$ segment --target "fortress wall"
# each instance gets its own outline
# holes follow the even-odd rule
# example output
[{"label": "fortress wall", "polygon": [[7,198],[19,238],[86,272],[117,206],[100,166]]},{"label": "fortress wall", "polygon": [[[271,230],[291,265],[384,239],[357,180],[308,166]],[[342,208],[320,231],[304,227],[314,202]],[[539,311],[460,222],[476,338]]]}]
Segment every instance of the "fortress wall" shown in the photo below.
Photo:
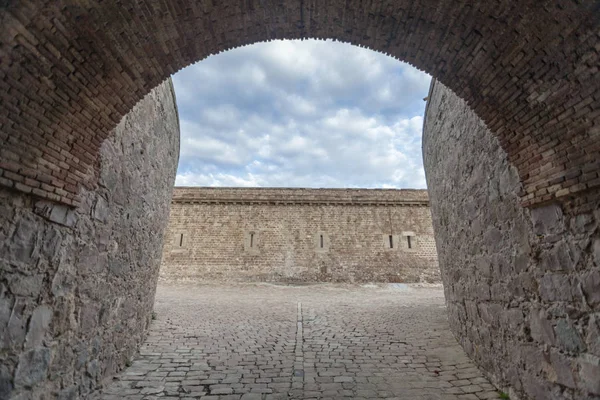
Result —
[{"label": "fortress wall", "polygon": [[[176,188],[174,195],[163,255],[160,279],[167,281],[198,280],[259,281],[412,282],[425,281],[434,283],[440,279],[426,191],[420,190],[311,189],[211,188]],[[388,242],[392,234],[392,249]],[[408,235],[412,248],[408,248]]]}]

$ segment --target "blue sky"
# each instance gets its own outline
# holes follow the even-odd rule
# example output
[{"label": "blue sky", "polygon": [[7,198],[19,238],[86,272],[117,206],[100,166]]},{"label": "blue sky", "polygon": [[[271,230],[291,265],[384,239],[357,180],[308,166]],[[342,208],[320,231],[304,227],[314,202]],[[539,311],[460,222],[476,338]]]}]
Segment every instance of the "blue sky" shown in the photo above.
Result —
[{"label": "blue sky", "polygon": [[422,118],[430,80],[428,75],[390,57],[362,48],[339,42],[306,40],[302,41],[275,41],[243,47],[210,57],[175,74],[173,78],[181,123],[181,152],[176,182],[179,186],[339,187],[425,188],[421,149]]}]

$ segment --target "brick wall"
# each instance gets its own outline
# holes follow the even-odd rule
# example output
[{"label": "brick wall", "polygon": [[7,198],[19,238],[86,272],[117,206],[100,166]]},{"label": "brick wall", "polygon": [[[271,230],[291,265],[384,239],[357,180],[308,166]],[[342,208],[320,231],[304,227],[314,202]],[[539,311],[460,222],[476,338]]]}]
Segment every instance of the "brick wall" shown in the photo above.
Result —
[{"label": "brick wall", "polygon": [[597,1],[556,0],[551,2],[535,0],[438,1],[424,0],[371,1],[349,0],[309,1],[286,0],[248,1],[145,0],[99,1],[19,1],[0,2],[0,184],[39,197],[77,206],[79,189],[95,187],[98,175],[97,164],[100,146],[123,116],[153,88],[176,71],[215,53],[252,43],[275,39],[331,38],[376,50],[407,62],[431,74],[465,100],[490,129],[515,166],[523,184],[520,198],[523,205],[547,202],[556,197],[570,196],[600,186],[599,165],[600,141],[599,14]]},{"label": "brick wall", "polygon": [[274,281],[399,282],[439,282],[439,273],[427,194],[424,190],[309,189],[222,188],[175,188],[164,248],[160,279],[169,281],[178,280]]}]

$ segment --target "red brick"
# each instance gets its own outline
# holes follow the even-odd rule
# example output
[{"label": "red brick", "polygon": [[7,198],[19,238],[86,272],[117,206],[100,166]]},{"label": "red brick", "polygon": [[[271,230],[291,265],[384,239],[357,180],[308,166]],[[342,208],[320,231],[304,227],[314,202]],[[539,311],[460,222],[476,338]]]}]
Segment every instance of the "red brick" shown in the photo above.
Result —
[{"label": "red brick", "polygon": [[33,188],[22,183],[18,182],[17,181],[14,185],[14,188],[25,193],[31,193],[31,192]]},{"label": "red brick", "polygon": [[4,171],[3,176],[3,177],[12,181],[16,183],[17,182],[24,182],[24,177],[18,174],[8,171]]}]

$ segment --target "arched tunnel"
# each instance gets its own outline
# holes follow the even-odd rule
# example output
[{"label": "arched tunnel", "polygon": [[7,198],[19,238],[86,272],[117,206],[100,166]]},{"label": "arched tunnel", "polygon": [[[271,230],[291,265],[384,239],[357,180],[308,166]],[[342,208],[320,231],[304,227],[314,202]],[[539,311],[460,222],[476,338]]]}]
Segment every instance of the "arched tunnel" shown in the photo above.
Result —
[{"label": "arched tunnel", "polygon": [[199,2],[184,0],[56,2],[10,1],[0,2],[0,81],[3,89],[0,109],[0,321],[2,332],[1,396],[81,396],[121,369],[141,343],[151,316],[164,232],[178,156],[179,124],[170,74],[213,54],[253,43],[276,39],[329,38],[372,49],[413,65],[433,76],[425,118],[423,150],[436,238],[450,325],[457,340],[492,382],[524,398],[595,398],[600,395],[600,79],[600,3],[596,1],[449,1],[445,0],[391,1],[293,1]]}]

